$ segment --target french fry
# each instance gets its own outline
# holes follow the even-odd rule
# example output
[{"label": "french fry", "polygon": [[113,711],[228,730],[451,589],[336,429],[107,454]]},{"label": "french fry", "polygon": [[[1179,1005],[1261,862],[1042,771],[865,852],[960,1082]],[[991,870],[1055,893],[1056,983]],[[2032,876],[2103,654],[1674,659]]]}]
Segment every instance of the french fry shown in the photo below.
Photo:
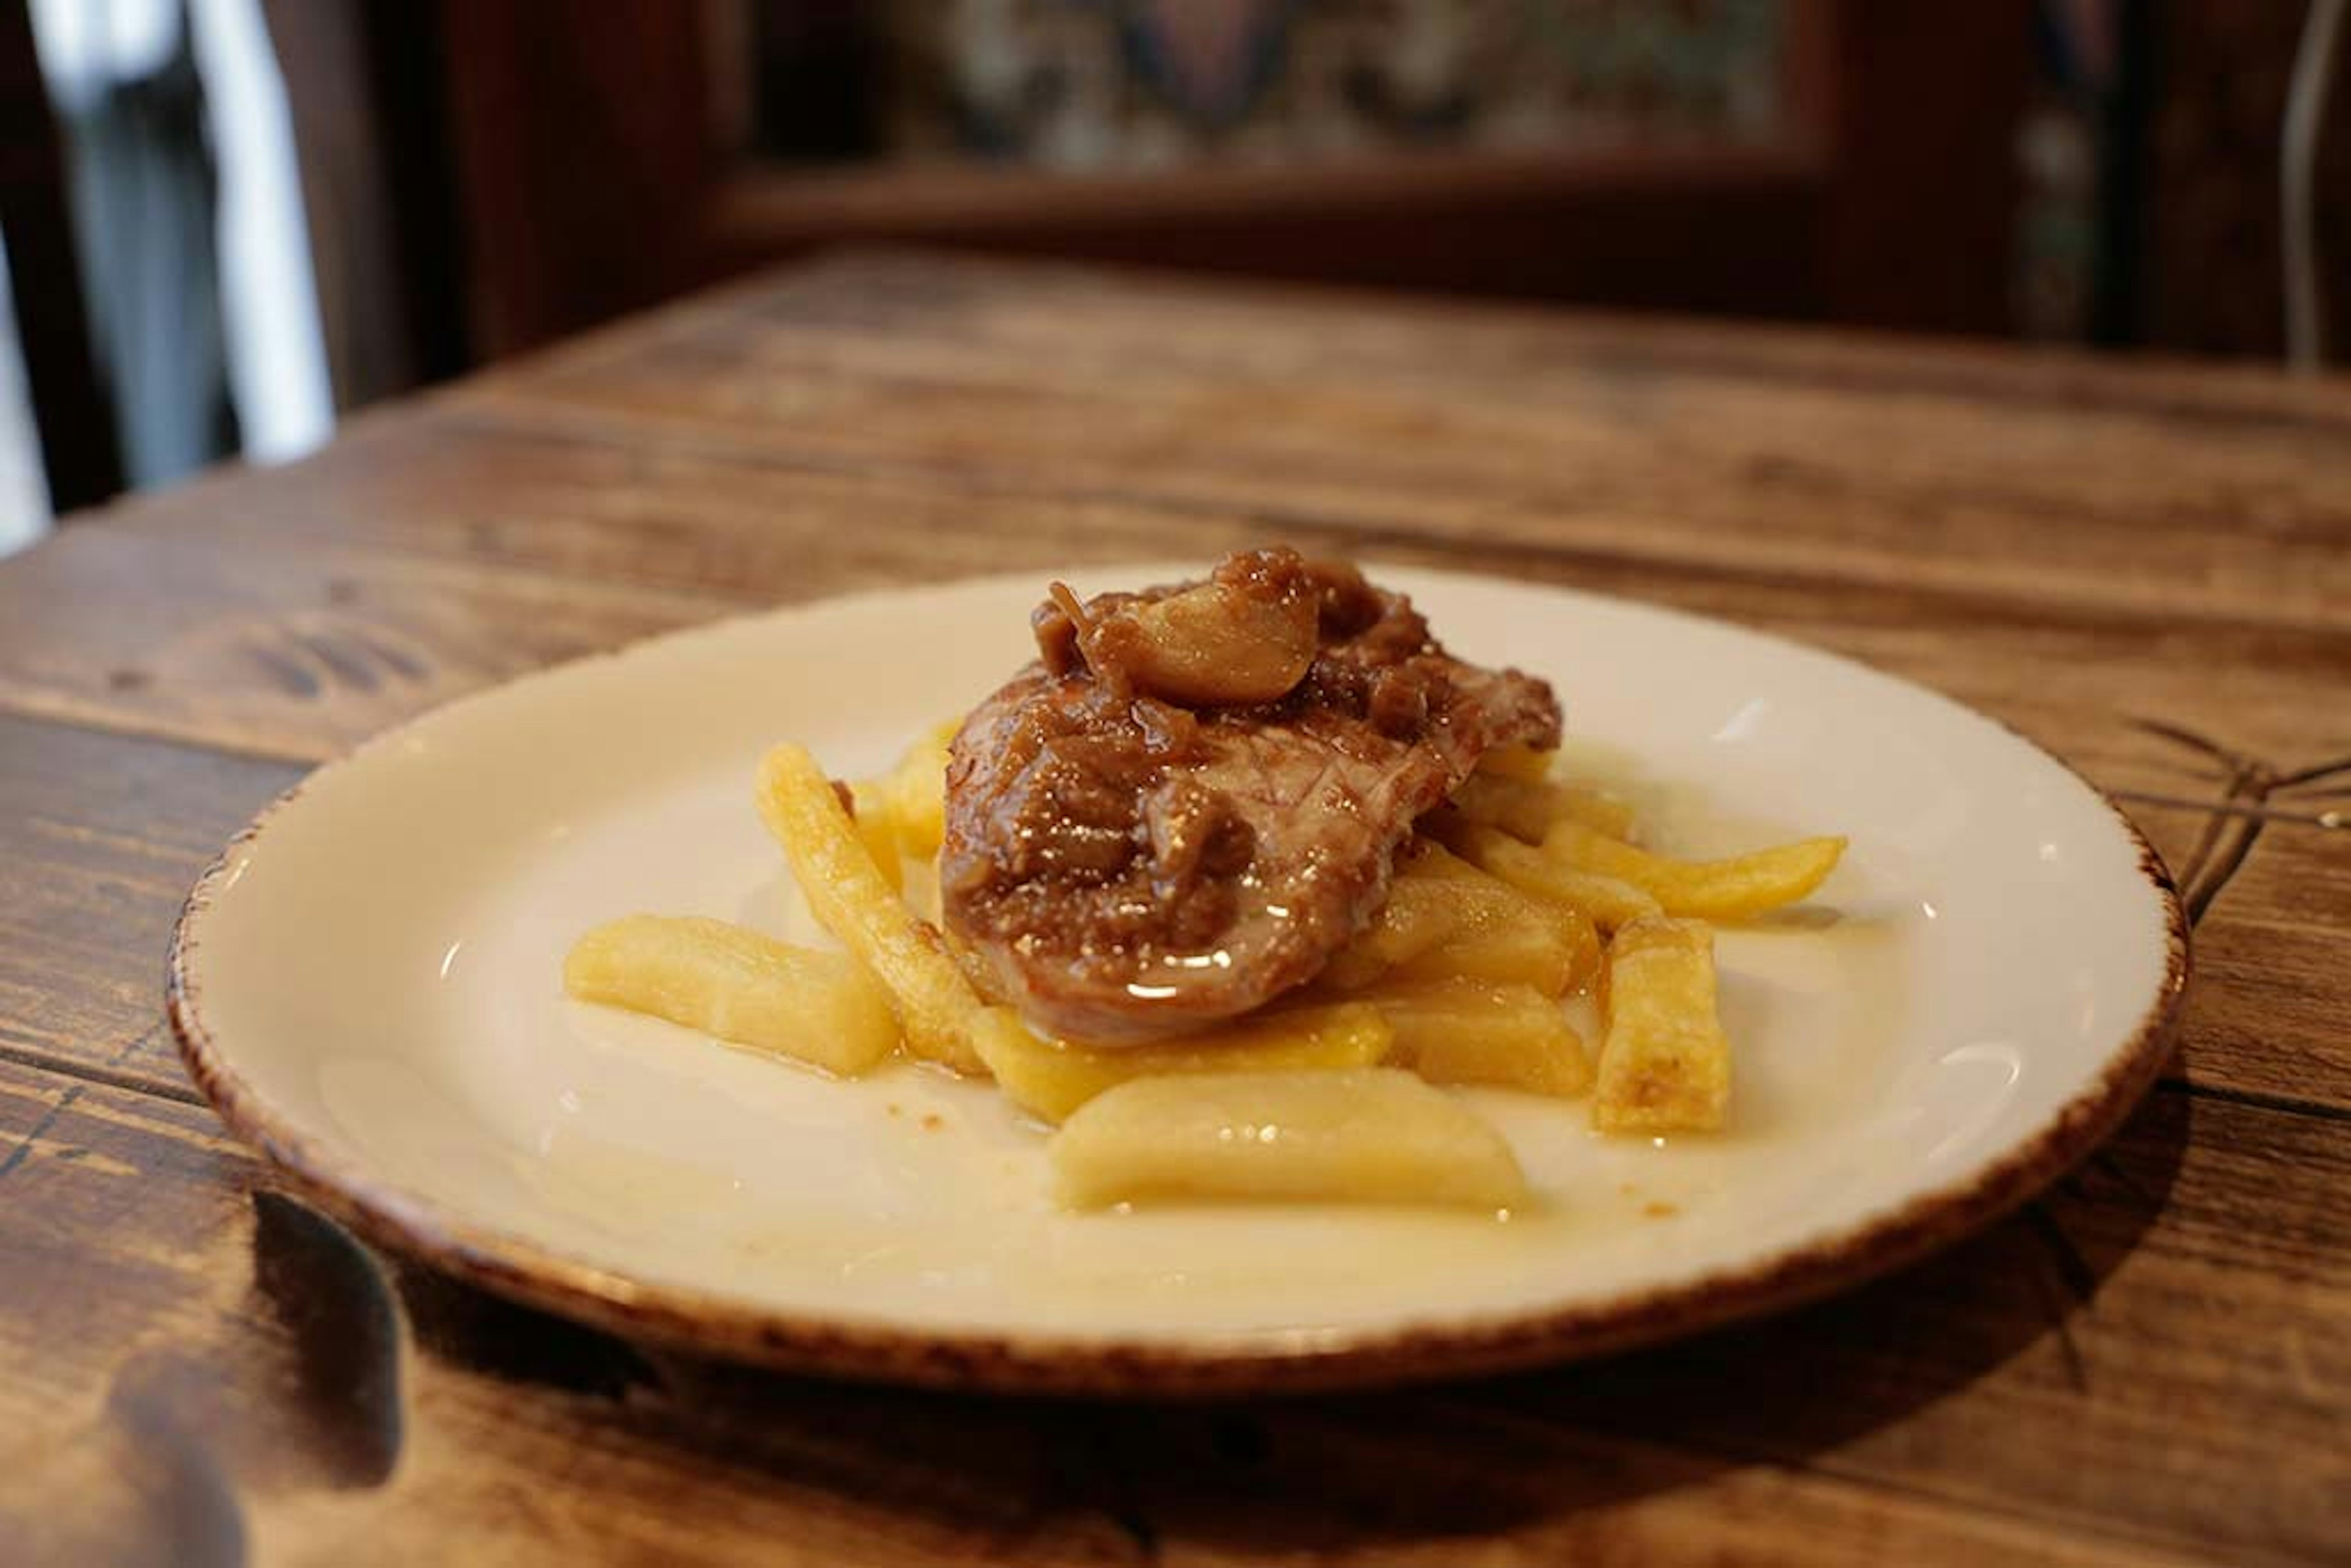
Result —
[{"label": "french fry", "polygon": [[1700,922],[1646,917],[1619,930],[1610,948],[1604,1005],[1605,1019],[1593,1113],[1595,1126],[1610,1134],[1717,1130],[1723,1124],[1730,1092],[1731,1066],[1728,1041],[1719,1020],[1711,931]]},{"label": "french fry", "polygon": [[1372,982],[1395,967],[1433,950],[1458,935],[1465,925],[1478,916],[1481,894],[1474,870],[1431,841],[1416,838],[1399,851],[1388,897],[1353,940],[1334,957],[1323,975],[1325,983],[1347,989]]},{"label": "french fry", "polygon": [[1579,910],[1518,894],[1514,907],[1499,916],[1473,913],[1443,944],[1390,967],[1384,977],[1402,981],[1467,977],[1495,984],[1524,985],[1552,998],[1562,997],[1595,974],[1602,951],[1596,925]]},{"label": "french fry", "polygon": [[1531,844],[1538,843],[1556,815],[1557,787],[1546,780],[1522,779],[1501,773],[1474,772],[1453,793],[1450,805],[1465,820],[1499,829]]},{"label": "french fry", "polygon": [[928,858],[938,852],[944,835],[945,783],[950,746],[960,727],[960,720],[948,720],[934,727],[920,737],[880,784],[889,800],[901,851],[909,858]]},{"label": "french fry", "polygon": [[[925,858],[903,861],[902,898],[911,909],[935,927],[945,930],[942,886],[935,861]],[[972,971],[966,966],[967,975]]]},{"label": "french fry", "polygon": [[1566,785],[1558,786],[1556,818],[1579,822],[1618,839],[1628,839],[1635,830],[1636,816],[1633,807],[1618,799],[1587,789]]},{"label": "french fry", "polygon": [[1528,985],[1496,985],[1465,977],[1428,982],[1384,984],[1365,995],[1394,1030],[1391,1061],[1415,1071],[1426,1082],[1443,1084],[1491,1083],[1555,1097],[1575,1097],[1590,1088],[1593,1072],[1584,1044],[1554,999]]},{"label": "french fry", "polygon": [[1648,892],[1668,915],[1722,921],[1751,917],[1799,901],[1816,890],[1835,868],[1848,841],[1842,837],[1812,838],[1724,860],[1707,862],[1678,861],[1641,850],[1573,821],[1556,822],[1544,839],[1542,853],[1569,866],[1632,883]]},{"label": "french fry", "polygon": [[1525,983],[1551,997],[1560,996],[1593,977],[1600,960],[1600,941],[1595,925],[1584,913],[1528,894],[1431,841],[1416,845],[1415,875],[1439,885],[1461,904],[1450,935],[1430,951],[1403,960],[1390,973],[1398,979],[1468,977],[1502,984]]},{"label": "french fry", "polygon": [[1345,990],[1370,983],[1397,965],[1434,950],[1458,933],[1464,920],[1474,913],[1469,901],[1433,878],[1400,873],[1393,879],[1387,900],[1355,937],[1332,959],[1322,974],[1325,983]]},{"label": "french fry", "polygon": [[1131,1079],[1214,1072],[1319,1069],[1331,1071],[1374,1066],[1389,1053],[1393,1032],[1383,1010],[1363,1001],[1280,1009],[1164,1043],[1103,1048],[1040,1039],[1016,1023],[994,1018],[979,1044],[983,1057],[1005,1092],[1022,1106],[1048,1121],[1061,1122],[1093,1097]]},{"label": "french fry", "polygon": [[1499,983],[1524,983],[1556,997],[1582,982],[1596,969],[1599,950],[1596,932],[1589,920],[1573,911],[1534,899],[1426,841],[1416,841],[1401,854],[1388,899],[1355,939],[1326,966],[1323,985],[1345,991],[1387,977],[1436,979],[1463,974]]},{"label": "french fry", "polygon": [[564,989],[575,998],[648,1014],[745,1046],[791,1057],[844,1076],[862,1074],[891,1053],[900,1039],[888,992],[850,955],[793,946],[716,919],[637,915],[605,923],[580,936],[565,957]]},{"label": "french fry", "polygon": [[852,821],[859,838],[873,859],[876,868],[894,893],[904,891],[904,870],[900,850],[901,830],[894,819],[890,792],[883,781],[861,780],[851,785]]},{"label": "french fry", "polygon": [[1490,747],[1481,755],[1476,771],[1484,774],[1531,782],[1541,782],[1549,779],[1558,754],[1555,750],[1539,750],[1530,747],[1514,745]]},{"label": "french fry", "polygon": [[1354,1071],[1258,1071],[1135,1079],[1105,1092],[1079,1109],[1054,1136],[1048,1150],[1061,1201],[1080,1209],[1153,1197],[1328,1200],[1505,1207],[1525,1200],[1525,1180],[1509,1146],[1493,1128],[1458,1101],[1405,1071],[1375,1068]]},{"label": "french fry", "polygon": [[1663,913],[1658,900],[1646,889],[1620,878],[1571,865],[1563,858],[1520,842],[1496,829],[1475,824],[1456,824],[1445,831],[1461,854],[1473,863],[1529,895],[1582,911],[1602,931],[1612,931],[1633,920]]},{"label": "french fry", "polygon": [[1596,792],[1545,780],[1531,781],[1498,774],[1473,773],[1453,795],[1452,805],[1461,817],[1472,822],[1495,827],[1529,844],[1540,844],[1553,823],[1562,819],[1577,821],[1620,839],[1631,833],[1635,815],[1629,805]]},{"label": "french fry", "polygon": [[786,743],[771,749],[760,766],[755,799],[762,819],[780,845],[814,915],[890,991],[908,1047],[914,1053],[969,1073],[985,1070],[969,1036],[984,1005],[946,953],[939,931],[907,909],[878,870],[821,769],[803,747]]}]

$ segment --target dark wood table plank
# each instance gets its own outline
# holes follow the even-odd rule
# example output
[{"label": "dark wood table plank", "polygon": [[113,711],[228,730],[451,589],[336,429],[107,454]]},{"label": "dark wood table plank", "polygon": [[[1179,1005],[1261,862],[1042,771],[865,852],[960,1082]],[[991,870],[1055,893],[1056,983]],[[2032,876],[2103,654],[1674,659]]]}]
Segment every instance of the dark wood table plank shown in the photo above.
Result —
[{"label": "dark wood table plank", "polygon": [[2224,391],[2190,399],[2171,381],[2006,355],[2001,378],[1969,376],[1980,353],[1909,343],[1856,360],[1825,336],[1678,330],[1711,351],[1676,359],[1673,333],[1528,311],[1342,302],[1301,291],[1067,273],[1050,288],[1031,270],[917,262],[820,272],[549,355],[459,391],[451,401],[527,423],[858,467],[950,473],[1025,495],[1113,497],[1239,515],[1272,529],[1432,533],[1496,550],[1566,549],[1865,581],[2151,608],[2173,620],[2236,614],[2270,623],[2351,627],[2351,413],[2340,391],[2269,390],[2255,417]]},{"label": "dark wood table plank", "polygon": [[[2351,1374],[2351,1217],[2325,1196],[2346,1178],[2344,1142],[2298,1118],[2159,1093],[2095,1164],[2031,1211],[1940,1258],[1831,1304],[1598,1365],[1432,1391],[1183,1409],[978,1400],[867,1390],[741,1372],[619,1343],[372,1258],[289,1197],[198,1108],[0,1062],[0,1245],[31,1286],[0,1295],[0,1354],[26,1373],[0,1388],[0,1428],[41,1463],[0,1466],[0,1503],[83,1546],[104,1531],[179,1525],[155,1494],[213,1486],[249,1538],[308,1558],[364,1529],[388,1560],[461,1538],[480,1560],[531,1559],[569,1541],[640,1555],[820,1563],[1119,1559],[1146,1541],[1169,1561],[1254,1561],[1279,1551],[1364,1561],[1477,1540],[1486,1561],[1642,1560],[1737,1542],[1733,1555],[1817,1561],[2186,1561],[2214,1551],[2243,1563],[2320,1555],[2351,1526],[2351,1458],[2337,1442],[2335,1392]],[[76,1471],[133,1452],[148,1469],[133,1500]],[[2277,1155],[2302,1161],[2314,1179],[2282,1196],[2270,1181]]]},{"label": "dark wood table plank", "polygon": [[[78,524],[12,562],[0,583],[0,705],[24,714],[181,739],[264,757],[318,761],[423,708],[529,670],[707,617],[714,605],[649,588],[630,590],[520,570],[474,570],[288,539],[284,548],[238,549],[200,526],[179,528],[150,513],[143,527],[104,521]],[[259,476],[234,476],[206,483],[188,505],[236,504]]]},{"label": "dark wood table plank", "polygon": [[295,768],[0,715],[0,1058],[57,1067],[197,1103],[162,1022],[161,984],[170,928],[188,888],[232,832],[299,774]]}]

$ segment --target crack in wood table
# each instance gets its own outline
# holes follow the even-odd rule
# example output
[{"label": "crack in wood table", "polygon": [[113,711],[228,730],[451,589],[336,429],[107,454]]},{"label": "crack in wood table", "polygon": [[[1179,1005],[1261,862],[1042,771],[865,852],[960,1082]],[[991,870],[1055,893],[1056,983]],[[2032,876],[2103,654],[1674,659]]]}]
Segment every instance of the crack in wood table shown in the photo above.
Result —
[{"label": "crack in wood table", "polygon": [[[2342,1562],[2351,1548],[2351,388],[2247,371],[1685,321],[1578,316],[921,255],[871,254],[752,278],[356,420],[316,458],[267,473],[228,469],[79,520],[0,570],[0,1561],[697,1561],[782,1563]],[[2036,1203],[1929,1261],[1821,1305],[1611,1361],[1413,1392],[1172,1407],[942,1396],[758,1374],[647,1349],[499,1301],[365,1248],[289,1195],[204,1106],[161,1025],[162,947],[181,895],[227,835],[309,766],[434,703],[557,661],[744,609],[978,572],[1215,552],[1267,538],[1648,599],[1791,635],[1944,691],[2036,738],[2124,802],[2169,862],[2197,920],[2197,977],[2176,1061],[2116,1138]]]}]

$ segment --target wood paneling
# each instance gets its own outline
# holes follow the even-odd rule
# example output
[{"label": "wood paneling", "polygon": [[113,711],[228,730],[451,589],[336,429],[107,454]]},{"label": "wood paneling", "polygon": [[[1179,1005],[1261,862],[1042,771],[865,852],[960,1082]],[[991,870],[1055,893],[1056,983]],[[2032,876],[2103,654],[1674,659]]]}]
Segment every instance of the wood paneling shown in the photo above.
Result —
[{"label": "wood paneling", "polygon": [[736,4],[717,7],[622,0],[587,8],[543,0],[444,4],[436,7],[456,187],[455,244],[465,254],[475,350],[489,358],[539,343],[709,278],[846,244],[900,241],[1309,280],[1964,331],[2007,329],[2016,117],[2032,69],[2028,0],[1981,0],[1926,26],[1854,0],[1787,0],[1786,128],[1758,144],[1657,141],[1520,151],[1388,152],[1287,162],[1227,160],[1138,176],[883,158],[813,169],[761,162],[712,129],[741,123],[748,20]]},{"label": "wood paneling", "polygon": [[706,146],[700,6],[670,0],[606,0],[586,8],[555,0],[443,0],[435,8],[455,174],[455,242],[465,256],[474,351],[493,359],[664,297],[709,270],[703,231],[713,152]]}]

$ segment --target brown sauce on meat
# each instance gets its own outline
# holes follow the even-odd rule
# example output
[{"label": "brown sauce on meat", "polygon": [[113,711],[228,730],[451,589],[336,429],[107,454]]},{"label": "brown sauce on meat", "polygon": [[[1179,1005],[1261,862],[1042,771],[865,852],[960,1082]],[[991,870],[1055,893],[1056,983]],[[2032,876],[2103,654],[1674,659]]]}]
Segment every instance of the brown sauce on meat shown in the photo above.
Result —
[{"label": "brown sauce on meat", "polygon": [[1062,588],[1031,617],[1040,657],[973,713],[953,747],[941,874],[946,921],[1003,995],[1059,1032],[1102,1041],[1156,1038],[1245,1011],[1312,977],[1384,898],[1394,853],[1419,815],[1442,801],[1491,744],[1556,744],[1558,706],[1541,681],[1465,664],[1445,653],[1405,598],[1374,588],[1355,570],[1274,549],[1229,557],[1207,581],[1078,601]]}]

